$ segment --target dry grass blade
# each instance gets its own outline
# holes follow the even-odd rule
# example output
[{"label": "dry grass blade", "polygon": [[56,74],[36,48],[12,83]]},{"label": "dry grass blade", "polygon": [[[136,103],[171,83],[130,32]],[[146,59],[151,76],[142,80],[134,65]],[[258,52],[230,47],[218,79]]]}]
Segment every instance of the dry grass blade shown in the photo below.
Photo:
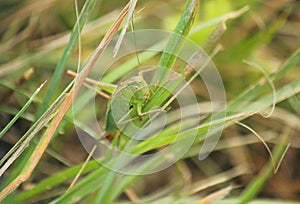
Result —
[{"label": "dry grass blade", "polygon": [[212,193],[209,195],[205,197],[196,203],[199,204],[209,204],[213,203],[217,200],[220,200],[230,193],[230,192],[233,188],[233,186],[229,185],[231,186],[229,186],[225,188]]},{"label": "dry grass blade", "polygon": [[[115,88],[112,85],[101,82],[88,78],[86,78],[85,81],[85,83],[83,83],[83,86],[87,87],[89,89],[94,91],[99,95],[107,99],[110,99],[111,97],[112,96],[108,95],[104,92],[100,91],[89,85],[90,84],[95,85],[112,94],[113,93]],[[68,69],[67,74],[73,78],[76,78],[77,74],[77,73],[70,70],[69,71]],[[105,87],[106,86],[108,87]]]},{"label": "dry grass blade", "polygon": [[243,127],[253,133],[262,143],[266,149],[270,157],[270,159],[273,165],[274,171],[275,173],[276,169],[275,171],[276,167],[276,163],[273,157],[273,156],[272,152],[270,148],[263,138],[264,137],[262,137],[253,129],[247,125],[241,122],[237,121],[235,121],[235,123],[241,126],[242,127]]},{"label": "dry grass blade", "polygon": [[127,16],[126,21],[120,34],[117,42],[116,43],[114,50],[114,57],[116,56],[121,45],[123,39],[128,28],[129,24],[133,17],[133,13],[135,9],[137,2],[137,0],[130,0],[130,6],[128,11],[128,15]]},{"label": "dry grass blade", "polygon": [[7,195],[17,188],[20,184],[27,180],[37,165],[41,157],[45,151],[51,139],[65,115],[70,108],[80,88],[83,84],[85,79],[95,64],[98,58],[102,53],[114,35],[117,31],[121,23],[126,16],[128,12],[129,6],[131,4],[127,4],[121,12],[114,23],[106,34],[90,59],[78,76],[73,87],[66,97],[54,118],[47,129],[45,133],[37,145],[35,150],[29,159],[27,165],[19,175],[7,186],[5,188],[0,194],[0,200],[4,199]]},{"label": "dry grass blade", "polygon": [[67,192],[73,187],[79,178],[79,177],[82,173],[88,162],[89,162],[97,147],[96,144],[92,149],[84,163],[76,176],[73,180],[70,185],[66,191]]},{"label": "dry grass blade", "polygon": [[271,117],[273,113],[275,111],[276,103],[276,99],[277,101],[276,97],[277,97],[276,95],[277,91],[276,93],[276,88],[273,82],[270,78],[269,76],[263,68],[257,64],[253,63],[254,62],[244,61],[245,63],[261,72],[263,74],[270,85],[272,89],[273,97],[273,101],[270,112],[266,114],[264,112],[260,112],[260,113],[263,117],[267,118]]},{"label": "dry grass blade", "polygon": [[124,190],[125,192],[125,193],[132,203],[135,204],[139,203],[139,198],[138,197],[132,189],[128,188]]},{"label": "dry grass blade", "polygon": [[192,187],[188,193],[188,195],[191,195],[204,190],[205,189],[212,187],[230,180],[234,178],[242,175],[248,173],[248,169],[247,169],[242,166],[238,166],[225,172],[223,172],[219,174],[204,180],[197,182],[195,182],[192,186]]}]

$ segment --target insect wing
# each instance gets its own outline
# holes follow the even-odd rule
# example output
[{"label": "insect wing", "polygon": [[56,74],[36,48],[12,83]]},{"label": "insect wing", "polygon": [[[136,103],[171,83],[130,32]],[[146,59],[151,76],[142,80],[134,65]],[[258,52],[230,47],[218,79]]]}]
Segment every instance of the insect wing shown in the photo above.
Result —
[{"label": "insect wing", "polygon": [[123,128],[121,124],[118,123],[122,121],[123,120],[129,119],[129,115],[131,107],[131,105],[130,101],[135,92],[134,88],[127,83],[121,83],[116,90],[108,104],[106,116],[107,116],[106,120],[105,131],[110,133],[113,134],[117,131],[122,129]]}]

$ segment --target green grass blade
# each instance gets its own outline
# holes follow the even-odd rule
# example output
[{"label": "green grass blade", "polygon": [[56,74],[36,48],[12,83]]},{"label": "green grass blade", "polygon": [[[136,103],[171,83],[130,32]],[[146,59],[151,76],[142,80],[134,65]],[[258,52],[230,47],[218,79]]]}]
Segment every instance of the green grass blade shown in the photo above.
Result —
[{"label": "green grass blade", "polygon": [[[19,110],[8,106],[0,106],[0,112],[10,115],[15,115],[17,114]],[[22,114],[20,118],[24,119],[30,122],[33,122],[34,120],[34,116],[35,116],[34,114],[25,112],[25,113]]]},{"label": "green grass blade", "polygon": [[23,96],[29,99],[31,96],[32,95],[28,93],[15,87],[15,86],[9,83],[4,81],[5,80],[0,80],[0,86],[1,86],[8,89],[13,91],[15,93],[20,94],[18,95]]},{"label": "green grass blade", "polygon": [[10,129],[13,124],[17,121],[30,105],[33,100],[38,93],[39,93],[43,86],[44,86],[45,82],[37,89],[36,90],[29,99],[24,105],[21,109],[13,118],[2,130],[0,133],[0,138]]},{"label": "green grass blade", "polygon": [[97,0],[87,0],[84,5],[81,12],[79,17],[73,29],[71,34],[70,39],[63,53],[63,54],[56,67],[52,77],[44,99],[37,116],[38,117],[48,108],[56,89],[57,89],[59,83],[58,83],[65,68],[65,66],[78,40],[78,38],[91,13],[96,4]]},{"label": "green grass blade", "polygon": [[176,56],[174,54],[179,52],[181,44],[182,44],[184,38],[181,38],[187,36],[193,24],[196,15],[198,10],[199,0],[187,0],[186,5],[181,17],[176,26],[168,41],[166,48],[166,52],[163,53],[160,60],[158,69],[157,70],[154,75],[152,80],[152,84],[163,85],[168,75],[168,74],[167,70],[172,68],[176,60]]}]

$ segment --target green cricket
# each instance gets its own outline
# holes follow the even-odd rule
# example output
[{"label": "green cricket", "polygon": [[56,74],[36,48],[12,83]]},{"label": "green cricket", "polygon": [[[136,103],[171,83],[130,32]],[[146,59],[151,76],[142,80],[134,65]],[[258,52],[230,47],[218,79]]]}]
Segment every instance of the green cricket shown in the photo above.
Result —
[{"label": "green cricket", "polygon": [[[134,76],[120,83],[118,86],[113,84],[104,83],[88,78],[86,79],[86,83],[83,85],[94,91],[103,97],[109,99],[107,106],[106,114],[105,125],[104,129],[106,133],[109,133],[109,137],[114,136],[120,134],[120,129],[121,125],[125,125],[129,122],[135,120],[140,120],[142,116],[144,116],[156,112],[165,111],[160,109],[154,109],[143,113],[143,108],[149,100],[153,94],[153,92],[151,88],[142,76],[142,72],[140,72],[138,76]],[[76,73],[68,69],[67,74],[72,77],[76,77]],[[88,84],[92,84],[97,86],[104,91],[96,89]],[[107,95],[105,92],[109,93],[111,95]],[[116,111],[112,111],[115,107]],[[117,112],[117,115],[113,114]]]}]

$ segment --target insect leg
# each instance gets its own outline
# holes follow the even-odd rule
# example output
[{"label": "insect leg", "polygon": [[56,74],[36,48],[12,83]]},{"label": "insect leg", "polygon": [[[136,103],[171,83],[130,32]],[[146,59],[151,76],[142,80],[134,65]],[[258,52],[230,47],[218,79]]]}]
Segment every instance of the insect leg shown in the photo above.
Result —
[{"label": "insect leg", "polygon": [[150,71],[157,69],[157,66],[152,66],[152,67],[139,71],[138,74],[139,76],[143,77],[143,74]]},{"label": "insect leg", "polygon": [[[111,94],[114,92],[117,87],[118,86],[113,84],[102,82],[100,82],[96,80],[90,78],[86,78],[85,81],[87,83],[95,85]],[[77,73],[71,70],[67,70],[67,74],[71,77],[76,79]]]},{"label": "insect leg", "polygon": [[162,112],[167,112],[167,110],[161,109],[155,109],[148,111],[140,114],[136,117],[128,119],[129,120],[119,121],[118,124],[121,125],[131,122],[131,121],[139,119],[143,116],[148,115],[153,113]]}]

